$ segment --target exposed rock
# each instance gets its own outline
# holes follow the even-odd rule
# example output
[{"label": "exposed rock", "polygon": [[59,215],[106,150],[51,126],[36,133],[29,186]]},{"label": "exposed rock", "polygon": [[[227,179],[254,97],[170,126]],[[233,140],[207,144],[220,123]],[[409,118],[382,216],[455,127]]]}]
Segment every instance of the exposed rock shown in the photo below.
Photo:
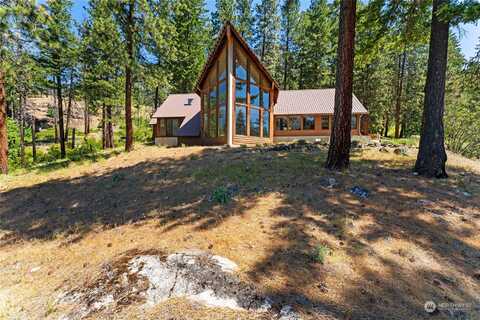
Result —
[{"label": "exposed rock", "polygon": [[[274,312],[273,300],[259,294],[254,286],[239,279],[235,273],[238,267],[234,262],[224,257],[212,255],[198,250],[192,250],[172,254],[168,256],[148,253],[132,255],[126,255],[114,263],[105,264],[99,277],[91,285],[62,294],[58,299],[58,303],[74,304],[79,306],[65,317],[72,320],[85,318],[97,312],[104,311],[116,312],[115,310],[136,301],[145,303],[146,306],[151,306],[175,297],[183,297],[195,302],[211,307],[229,308],[236,310],[247,310],[255,312]],[[288,320],[301,319],[291,306],[282,306],[277,305],[275,309],[280,311],[280,319]]]},{"label": "exposed rock", "polygon": [[358,186],[355,186],[350,189],[350,192],[359,197],[363,199],[366,199],[369,195],[369,191],[365,189]]},{"label": "exposed rock", "polygon": [[388,153],[389,153],[389,150],[384,146],[383,146],[379,148],[379,152]]}]

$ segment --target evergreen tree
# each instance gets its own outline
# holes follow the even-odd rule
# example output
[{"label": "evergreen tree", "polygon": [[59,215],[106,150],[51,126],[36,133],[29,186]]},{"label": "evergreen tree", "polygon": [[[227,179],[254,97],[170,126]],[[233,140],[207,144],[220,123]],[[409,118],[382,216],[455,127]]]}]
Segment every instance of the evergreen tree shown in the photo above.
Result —
[{"label": "evergreen tree", "polygon": [[226,21],[231,21],[229,22],[235,23],[235,0],[216,0],[216,10],[212,14],[212,36],[215,37],[218,33]]},{"label": "evergreen tree", "polygon": [[253,39],[255,52],[260,58],[260,59],[275,79],[279,79],[280,71],[280,43],[279,39],[280,31],[280,18],[278,13],[279,9],[277,0],[261,0],[256,6],[255,14],[254,35]]},{"label": "evergreen tree", "polygon": [[102,144],[104,148],[109,148],[113,147],[112,107],[119,104],[120,99],[119,94],[121,91],[119,84],[121,77],[121,67],[124,56],[119,52],[122,47],[122,43],[120,34],[109,6],[108,0],[90,0],[88,8],[88,18],[85,22],[81,30],[82,36],[82,43],[81,60],[83,67],[82,79],[84,91],[84,95],[94,108],[102,108]]},{"label": "evergreen tree", "polygon": [[236,0],[236,22],[235,24],[237,29],[250,45],[252,41],[253,32],[253,28],[252,5],[252,0]]},{"label": "evergreen tree", "polygon": [[356,0],[342,0],[340,6],[339,33],[337,56],[337,63],[335,95],[335,106],[333,120],[333,124],[326,166],[329,169],[341,170],[349,167],[349,160],[351,140],[351,122],[352,112],[353,78],[355,36],[356,8]]},{"label": "evergreen tree", "polygon": [[299,28],[300,10],[300,0],[285,0],[281,8],[282,18],[281,24],[282,26],[281,38],[283,79],[282,83],[283,89],[287,90],[291,88],[295,87],[293,74],[293,58],[298,51],[296,41],[298,37],[297,33]]},{"label": "evergreen tree", "polygon": [[205,16],[204,0],[173,0],[172,6],[171,21],[173,27],[175,31],[175,36],[173,40],[175,55],[174,61],[169,62],[172,76],[173,91],[179,93],[193,92],[195,82],[205,62],[207,52],[208,32]]},{"label": "evergreen tree", "polygon": [[42,6],[39,24],[38,23],[37,44],[38,49],[37,56],[37,60],[47,71],[51,77],[51,86],[55,89],[57,102],[58,113],[59,139],[61,151],[61,157],[65,158],[66,154],[65,143],[64,118],[63,99],[64,101],[63,90],[64,78],[66,75],[66,70],[75,62],[74,55],[74,44],[75,40],[72,28],[72,20],[70,12],[72,6],[72,2],[68,0],[48,0],[46,5]]},{"label": "evergreen tree", "polygon": [[134,82],[135,72],[138,67],[138,60],[139,54],[144,38],[144,25],[146,4],[145,0],[121,0],[123,1],[110,0],[109,4],[113,11],[118,28],[121,34],[124,45],[123,51],[125,55],[124,63],[125,81],[125,151],[130,152],[133,148],[133,133],[132,110],[132,102]]},{"label": "evergreen tree", "polygon": [[329,5],[326,0],[313,0],[308,10],[302,15],[298,41],[299,49],[298,58],[296,63],[299,74],[298,77],[298,85],[300,89],[309,88],[314,88],[333,87],[335,82],[335,70],[336,30],[336,16],[333,5]]}]

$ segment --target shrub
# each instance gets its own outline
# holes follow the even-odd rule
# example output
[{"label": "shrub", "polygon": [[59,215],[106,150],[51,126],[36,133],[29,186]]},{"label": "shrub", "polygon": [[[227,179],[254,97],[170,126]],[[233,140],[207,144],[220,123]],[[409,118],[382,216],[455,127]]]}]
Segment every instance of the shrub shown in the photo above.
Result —
[{"label": "shrub", "polygon": [[19,152],[20,148],[20,143],[19,130],[17,125],[15,121],[7,117],[7,124],[8,150],[8,155],[9,167],[12,169],[18,167],[20,164]]},{"label": "shrub", "polygon": [[317,246],[312,254],[312,257],[315,262],[323,264],[325,263],[326,256],[330,254],[331,252],[330,248],[328,246],[322,245],[318,245],[320,246]]},{"label": "shrub", "polygon": [[224,204],[229,203],[236,190],[236,187],[226,187],[220,186],[222,187],[217,187],[213,192],[209,200],[217,203]]}]

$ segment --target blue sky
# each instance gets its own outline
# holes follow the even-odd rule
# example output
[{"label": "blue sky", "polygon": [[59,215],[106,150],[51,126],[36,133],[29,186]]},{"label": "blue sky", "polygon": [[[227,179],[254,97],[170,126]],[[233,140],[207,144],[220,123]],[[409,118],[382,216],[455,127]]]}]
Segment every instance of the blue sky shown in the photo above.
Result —
[{"label": "blue sky", "polygon": [[[475,51],[475,47],[480,41],[480,23],[475,24],[466,24],[461,25],[453,30],[459,37],[462,50],[466,58],[470,58],[474,55]],[[86,16],[84,8],[88,2],[87,0],[74,0],[73,13],[74,18],[78,21],[83,20]],[[304,10],[310,5],[310,0],[300,0],[302,10]],[[209,10],[213,10],[215,5],[215,0],[206,0],[207,6]],[[40,3],[45,1],[39,0]]]}]

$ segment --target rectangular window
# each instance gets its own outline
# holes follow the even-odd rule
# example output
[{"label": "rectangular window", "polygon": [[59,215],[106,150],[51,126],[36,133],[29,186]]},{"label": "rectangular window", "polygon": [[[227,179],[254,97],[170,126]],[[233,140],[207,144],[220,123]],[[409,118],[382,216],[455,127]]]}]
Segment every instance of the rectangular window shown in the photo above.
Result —
[{"label": "rectangular window", "polygon": [[284,131],[288,130],[288,122],[287,118],[281,117],[276,117],[276,123],[275,121],[276,126],[276,130],[279,131]]},{"label": "rectangular window", "polygon": [[262,107],[266,109],[267,110],[269,110],[270,106],[270,95],[268,91],[266,91],[262,90]]},{"label": "rectangular window", "polygon": [[288,122],[288,129],[291,130],[301,130],[301,117],[297,116],[293,117],[289,117]]},{"label": "rectangular window", "polygon": [[357,119],[356,115],[352,115],[351,125],[351,129],[357,129]]},{"label": "rectangular window", "polygon": [[258,86],[252,83],[250,85],[250,105],[258,107],[260,104],[260,90]]},{"label": "rectangular window", "polygon": [[226,125],[226,107],[225,105],[221,105],[219,106],[218,125],[218,136],[223,136],[225,135]]},{"label": "rectangular window", "polygon": [[235,112],[236,110],[236,117],[235,121],[236,127],[236,135],[245,135],[247,134],[246,129],[247,125],[246,120],[246,107],[241,105],[236,105]]},{"label": "rectangular window", "polygon": [[313,116],[304,116],[303,119],[303,130],[315,130],[315,117]]},{"label": "rectangular window", "polygon": [[165,119],[166,123],[166,136],[169,137],[173,137],[177,136],[179,127],[181,123],[182,120],[180,119]]},{"label": "rectangular window", "polygon": [[235,91],[236,103],[240,103],[245,104],[247,103],[247,85],[246,83],[242,81],[236,80],[235,87]]},{"label": "rectangular window", "polygon": [[217,118],[217,111],[216,106],[212,106],[210,109],[209,122],[209,136],[213,138],[216,137],[217,137],[217,122],[216,124]]},{"label": "rectangular window", "polygon": [[250,136],[260,136],[260,110],[256,108],[251,108],[250,111]]},{"label": "rectangular window", "polygon": [[263,119],[262,117],[263,123],[263,137],[269,137],[270,135],[270,115],[269,111],[265,111],[264,109],[263,114]]},{"label": "rectangular window", "polygon": [[218,98],[220,106],[222,104],[226,104],[226,97],[227,93],[226,86],[226,81],[222,81],[219,85],[219,96]]},{"label": "rectangular window", "polygon": [[158,119],[159,123],[158,121],[159,129],[159,135],[162,136],[166,136],[166,132],[165,119]]},{"label": "rectangular window", "polygon": [[208,96],[209,95],[205,94],[203,96],[203,132],[204,136],[208,136],[208,125],[209,107],[209,101]]},{"label": "rectangular window", "polygon": [[321,119],[321,126],[322,130],[327,130],[331,129],[329,127],[329,117],[327,116],[322,116]]}]

